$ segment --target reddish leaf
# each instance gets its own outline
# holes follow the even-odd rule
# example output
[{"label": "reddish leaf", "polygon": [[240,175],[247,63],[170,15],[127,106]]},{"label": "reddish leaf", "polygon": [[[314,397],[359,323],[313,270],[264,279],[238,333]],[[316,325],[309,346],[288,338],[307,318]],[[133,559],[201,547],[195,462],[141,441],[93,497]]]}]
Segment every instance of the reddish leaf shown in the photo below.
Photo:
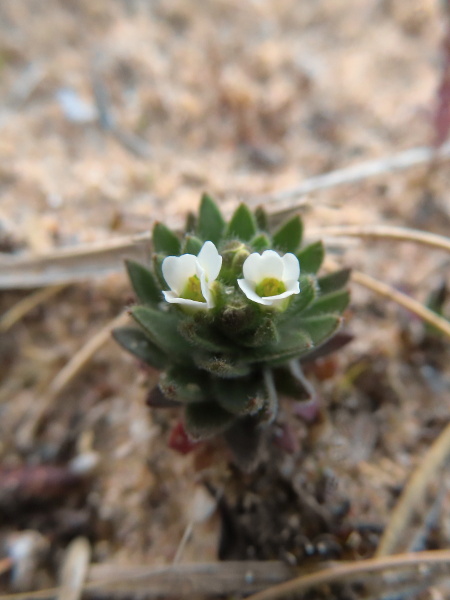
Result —
[{"label": "reddish leaf", "polygon": [[189,438],[184,428],[184,424],[180,421],[172,430],[169,437],[168,445],[171,449],[175,450],[184,455],[190,452],[202,442],[194,442]]}]

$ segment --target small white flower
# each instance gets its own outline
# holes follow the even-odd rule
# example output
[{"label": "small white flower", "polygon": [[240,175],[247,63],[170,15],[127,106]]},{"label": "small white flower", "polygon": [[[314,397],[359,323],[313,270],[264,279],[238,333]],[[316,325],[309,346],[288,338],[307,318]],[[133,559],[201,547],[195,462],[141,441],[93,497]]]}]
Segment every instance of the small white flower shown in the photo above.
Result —
[{"label": "small white flower", "polygon": [[171,291],[163,291],[166,302],[184,305],[196,309],[208,309],[213,308],[215,304],[211,289],[212,284],[218,276],[222,265],[222,259],[215,246],[211,241],[206,241],[198,255],[186,254],[179,256],[167,256],[162,263],[162,273]]},{"label": "small white flower", "polygon": [[266,250],[261,254],[253,253],[244,261],[243,270],[244,279],[239,279],[237,283],[248,299],[266,306],[282,309],[286,303],[286,298],[300,292],[299,282],[300,268],[299,261],[293,253],[287,253],[282,257],[272,250]]}]

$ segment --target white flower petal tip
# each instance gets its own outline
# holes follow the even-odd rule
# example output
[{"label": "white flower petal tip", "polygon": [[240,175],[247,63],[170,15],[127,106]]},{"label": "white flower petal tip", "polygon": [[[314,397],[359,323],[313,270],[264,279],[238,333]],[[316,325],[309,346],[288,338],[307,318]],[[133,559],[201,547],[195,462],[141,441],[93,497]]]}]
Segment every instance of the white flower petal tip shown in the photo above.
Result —
[{"label": "white flower petal tip", "polygon": [[163,291],[165,300],[170,303],[179,304],[191,310],[201,310],[213,308],[215,303],[211,288],[220,273],[222,258],[212,242],[206,241],[197,256],[186,254],[179,256],[167,256],[162,263],[162,274],[171,291]]},{"label": "white flower petal tip", "polygon": [[262,254],[254,253],[247,258],[243,265],[243,272],[244,278],[237,281],[240,288],[249,300],[265,306],[269,306],[282,310],[287,307],[287,298],[301,292],[298,280],[300,273],[300,266],[297,257],[290,252],[280,257],[274,250],[266,250]]}]

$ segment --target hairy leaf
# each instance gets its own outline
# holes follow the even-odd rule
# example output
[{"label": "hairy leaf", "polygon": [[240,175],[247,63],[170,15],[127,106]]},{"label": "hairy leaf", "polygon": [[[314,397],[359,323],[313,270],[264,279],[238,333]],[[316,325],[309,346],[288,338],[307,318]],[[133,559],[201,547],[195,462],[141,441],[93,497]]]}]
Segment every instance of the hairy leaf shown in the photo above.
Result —
[{"label": "hairy leaf", "polygon": [[268,232],[267,231],[269,230],[269,226],[267,214],[263,207],[259,206],[260,207],[257,207],[254,213],[255,218],[257,226],[260,230]]},{"label": "hairy leaf", "polygon": [[310,337],[315,347],[318,346],[334,334],[342,323],[342,317],[334,315],[322,315],[320,316],[315,316],[303,319],[301,323],[302,331],[306,332]]},{"label": "hairy leaf", "polygon": [[190,436],[196,440],[208,438],[223,432],[231,425],[235,418],[233,415],[226,411],[215,402],[208,401],[206,402],[192,403],[187,405],[185,411],[185,423],[186,429]]},{"label": "hairy leaf", "polygon": [[250,372],[250,368],[247,365],[234,362],[228,357],[222,356],[214,356],[212,357],[205,356],[201,357],[196,357],[196,363],[198,367],[205,370],[214,376],[226,379],[245,376]]},{"label": "hairy leaf", "polygon": [[151,342],[144,332],[134,327],[115,328],[112,332],[113,337],[120,345],[145,363],[157,369],[163,369],[167,363],[167,355]]},{"label": "hairy leaf", "polygon": [[310,273],[315,274],[321,266],[325,256],[325,249],[322,242],[319,241],[303,247],[296,255],[300,264],[301,273]]},{"label": "hairy leaf", "polygon": [[226,236],[229,238],[237,237],[243,241],[249,241],[257,232],[255,218],[249,209],[245,204],[241,204],[234,213],[228,225]]},{"label": "hairy leaf", "polygon": [[207,379],[202,373],[195,369],[177,366],[172,366],[161,375],[159,385],[162,392],[167,398],[186,403],[203,401],[206,397],[207,387]]},{"label": "hairy leaf", "polygon": [[348,290],[341,290],[336,292],[324,295],[318,298],[308,309],[304,314],[305,317],[330,313],[336,313],[341,314],[348,306],[350,299],[350,295]]},{"label": "hairy leaf", "polygon": [[283,252],[288,252],[295,253],[301,243],[303,231],[303,224],[299,216],[296,215],[283,224],[273,235],[273,243],[275,248]]},{"label": "hairy leaf", "polygon": [[244,471],[249,472],[254,469],[257,465],[260,451],[262,435],[262,429],[256,417],[244,417],[234,422],[232,426],[225,431],[224,436],[230,448],[236,463]]},{"label": "hairy leaf", "polygon": [[153,243],[155,252],[167,255],[176,256],[180,254],[181,244],[180,246],[180,241],[176,235],[171,230],[161,223],[156,223],[153,229]]},{"label": "hairy leaf", "polygon": [[187,235],[183,245],[182,254],[192,254],[196,256],[198,255],[203,245],[203,243],[197,236]]},{"label": "hairy leaf", "polygon": [[351,273],[351,269],[346,268],[334,272],[318,279],[318,284],[322,295],[328,294],[340,290],[346,286],[349,280]]},{"label": "hairy leaf", "polygon": [[177,330],[177,319],[174,315],[160,311],[145,306],[138,306],[131,309],[131,315],[144,329],[153,343],[167,353],[171,358],[178,359],[183,359],[184,362],[190,361],[191,349],[189,345]]},{"label": "hairy leaf", "polygon": [[209,195],[203,194],[200,207],[197,231],[199,237],[204,241],[211,241],[217,245],[221,238],[225,227],[225,222],[216,204]]},{"label": "hairy leaf", "polygon": [[229,351],[232,347],[231,343],[224,340],[220,334],[210,330],[206,324],[200,323],[193,319],[185,319],[179,323],[178,329],[184,338],[195,346],[207,352],[219,353]]},{"label": "hairy leaf", "polygon": [[260,233],[253,237],[249,244],[252,249],[257,252],[261,252],[270,248],[271,246],[271,242],[268,236],[264,233]]},{"label": "hairy leaf", "polygon": [[125,262],[127,271],[138,300],[143,303],[153,305],[159,303],[162,299],[162,294],[152,273],[145,267],[139,263],[132,260],[126,260]]},{"label": "hairy leaf", "polygon": [[244,378],[215,381],[214,391],[215,397],[222,408],[233,414],[241,416],[247,414],[253,414],[259,410],[262,406],[261,393],[261,383],[254,377],[252,378]]}]

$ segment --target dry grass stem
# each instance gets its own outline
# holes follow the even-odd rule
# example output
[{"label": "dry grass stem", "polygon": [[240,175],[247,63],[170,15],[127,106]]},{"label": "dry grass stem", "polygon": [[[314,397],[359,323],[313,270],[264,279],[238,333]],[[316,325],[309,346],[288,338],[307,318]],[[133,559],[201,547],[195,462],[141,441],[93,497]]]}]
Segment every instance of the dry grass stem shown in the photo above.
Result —
[{"label": "dry grass stem", "polygon": [[250,596],[247,600],[279,600],[294,594],[304,593],[318,586],[345,581],[357,580],[364,575],[402,569],[433,567],[444,565],[450,565],[450,551],[446,550],[439,551],[429,551],[396,555],[387,557],[369,559],[353,563],[339,564],[318,572],[301,576]]},{"label": "dry grass stem", "polygon": [[62,567],[61,572],[61,583],[58,595],[56,600],[80,600],[83,592],[83,587],[87,576],[91,554],[91,549],[88,540],[80,537],[75,539],[68,547]]},{"label": "dry grass stem", "polygon": [[111,332],[113,328],[125,325],[128,321],[128,313],[122,313],[107,324],[84,345],[58,373],[42,396],[41,402],[33,416],[27,423],[20,436],[25,444],[33,439],[38,428],[57,398],[62,392],[83,369],[92,358],[97,351],[111,338]]},{"label": "dry grass stem", "polygon": [[65,288],[67,285],[57,285],[38,290],[15,304],[5,313],[0,318],[0,333],[5,333],[10,329],[27,314],[35,308],[48,300]]},{"label": "dry grass stem", "polygon": [[364,273],[357,271],[352,271],[352,281],[369,289],[386,298],[395,302],[429,324],[435,327],[445,335],[450,338],[450,322],[443,318],[424,306],[419,302],[403,293],[398,291],[391,286],[372,277]]},{"label": "dry grass stem", "polygon": [[308,231],[310,237],[337,236],[382,239],[386,239],[416,243],[450,252],[450,238],[435,234],[413,229],[399,227],[378,225],[380,226],[343,226],[329,227]]},{"label": "dry grass stem", "polygon": [[428,164],[436,160],[445,160],[450,158],[450,141],[438,150],[430,147],[417,147],[395,155],[363,163],[352,167],[340,169],[308,179],[298,185],[288,189],[254,198],[248,202],[252,205],[263,204],[267,206],[276,202],[277,210],[284,211],[299,205],[298,198],[314,192],[346,184],[355,183],[365,180],[370,177],[401,171],[422,164]]},{"label": "dry grass stem", "polygon": [[[297,571],[280,561],[226,561],[211,563],[196,563],[182,564],[165,567],[134,566],[128,567],[104,564],[92,565],[89,570],[88,581],[83,588],[84,597],[117,599],[137,597],[142,598],[175,597],[201,597],[205,595],[248,594],[292,578]],[[53,600],[59,592],[59,588],[51,588],[34,592],[0,595],[0,600]]]},{"label": "dry grass stem", "polygon": [[109,340],[112,329],[122,326],[128,322],[128,313],[123,313],[108,323],[85,344],[60,371],[49,386],[48,396],[52,396],[52,399],[56,398],[81,371],[91,359],[96,352]]},{"label": "dry grass stem", "polygon": [[[27,288],[45,286],[72,282],[96,276],[117,272],[121,267],[124,258],[144,259],[148,253],[150,241],[150,233],[145,233],[119,238],[107,243],[91,244],[73,249],[69,248],[56,251],[43,256],[26,256],[20,257],[0,256],[0,289]],[[437,158],[446,159],[450,157],[450,142],[437,150],[425,147],[415,148],[393,156],[334,171],[320,176],[308,179],[298,186],[287,190],[251,199],[247,202],[252,206],[262,204],[270,210],[272,204],[277,203],[273,215],[280,215],[287,211],[291,211],[303,204],[298,198],[312,192],[362,180],[372,176],[405,169],[416,165],[429,163]],[[344,228],[330,228],[316,231],[317,235],[342,235],[362,237],[382,237],[400,240],[409,240],[449,250],[450,243],[448,239],[437,235],[394,227],[360,228],[349,227],[344,234]]]},{"label": "dry grass stem", "polygon": [[424,500],[428,484],[437,476],[439,469],[443,467],[450,454],[450,423],[429,449],[423,460],[411,477],[391,514],[390,520],[381,539],[376,553],[377,557],[387,556],[401,548],[404,541],[405,531],[413,515],[415,509]]},{"label": "dry grass stem", "polygon": [[5,256],[0,254],[0,289],[20,289],[66,283],[77,281],[87,278],[110,274],[123,268],[123,262],[125,258],[145,260],[149,253],[150,233],[136,235],[117,238],[110,241],[83,245],[73,248],[58,249],[45,255],[35,256],[28,254],[18,257]]}]

